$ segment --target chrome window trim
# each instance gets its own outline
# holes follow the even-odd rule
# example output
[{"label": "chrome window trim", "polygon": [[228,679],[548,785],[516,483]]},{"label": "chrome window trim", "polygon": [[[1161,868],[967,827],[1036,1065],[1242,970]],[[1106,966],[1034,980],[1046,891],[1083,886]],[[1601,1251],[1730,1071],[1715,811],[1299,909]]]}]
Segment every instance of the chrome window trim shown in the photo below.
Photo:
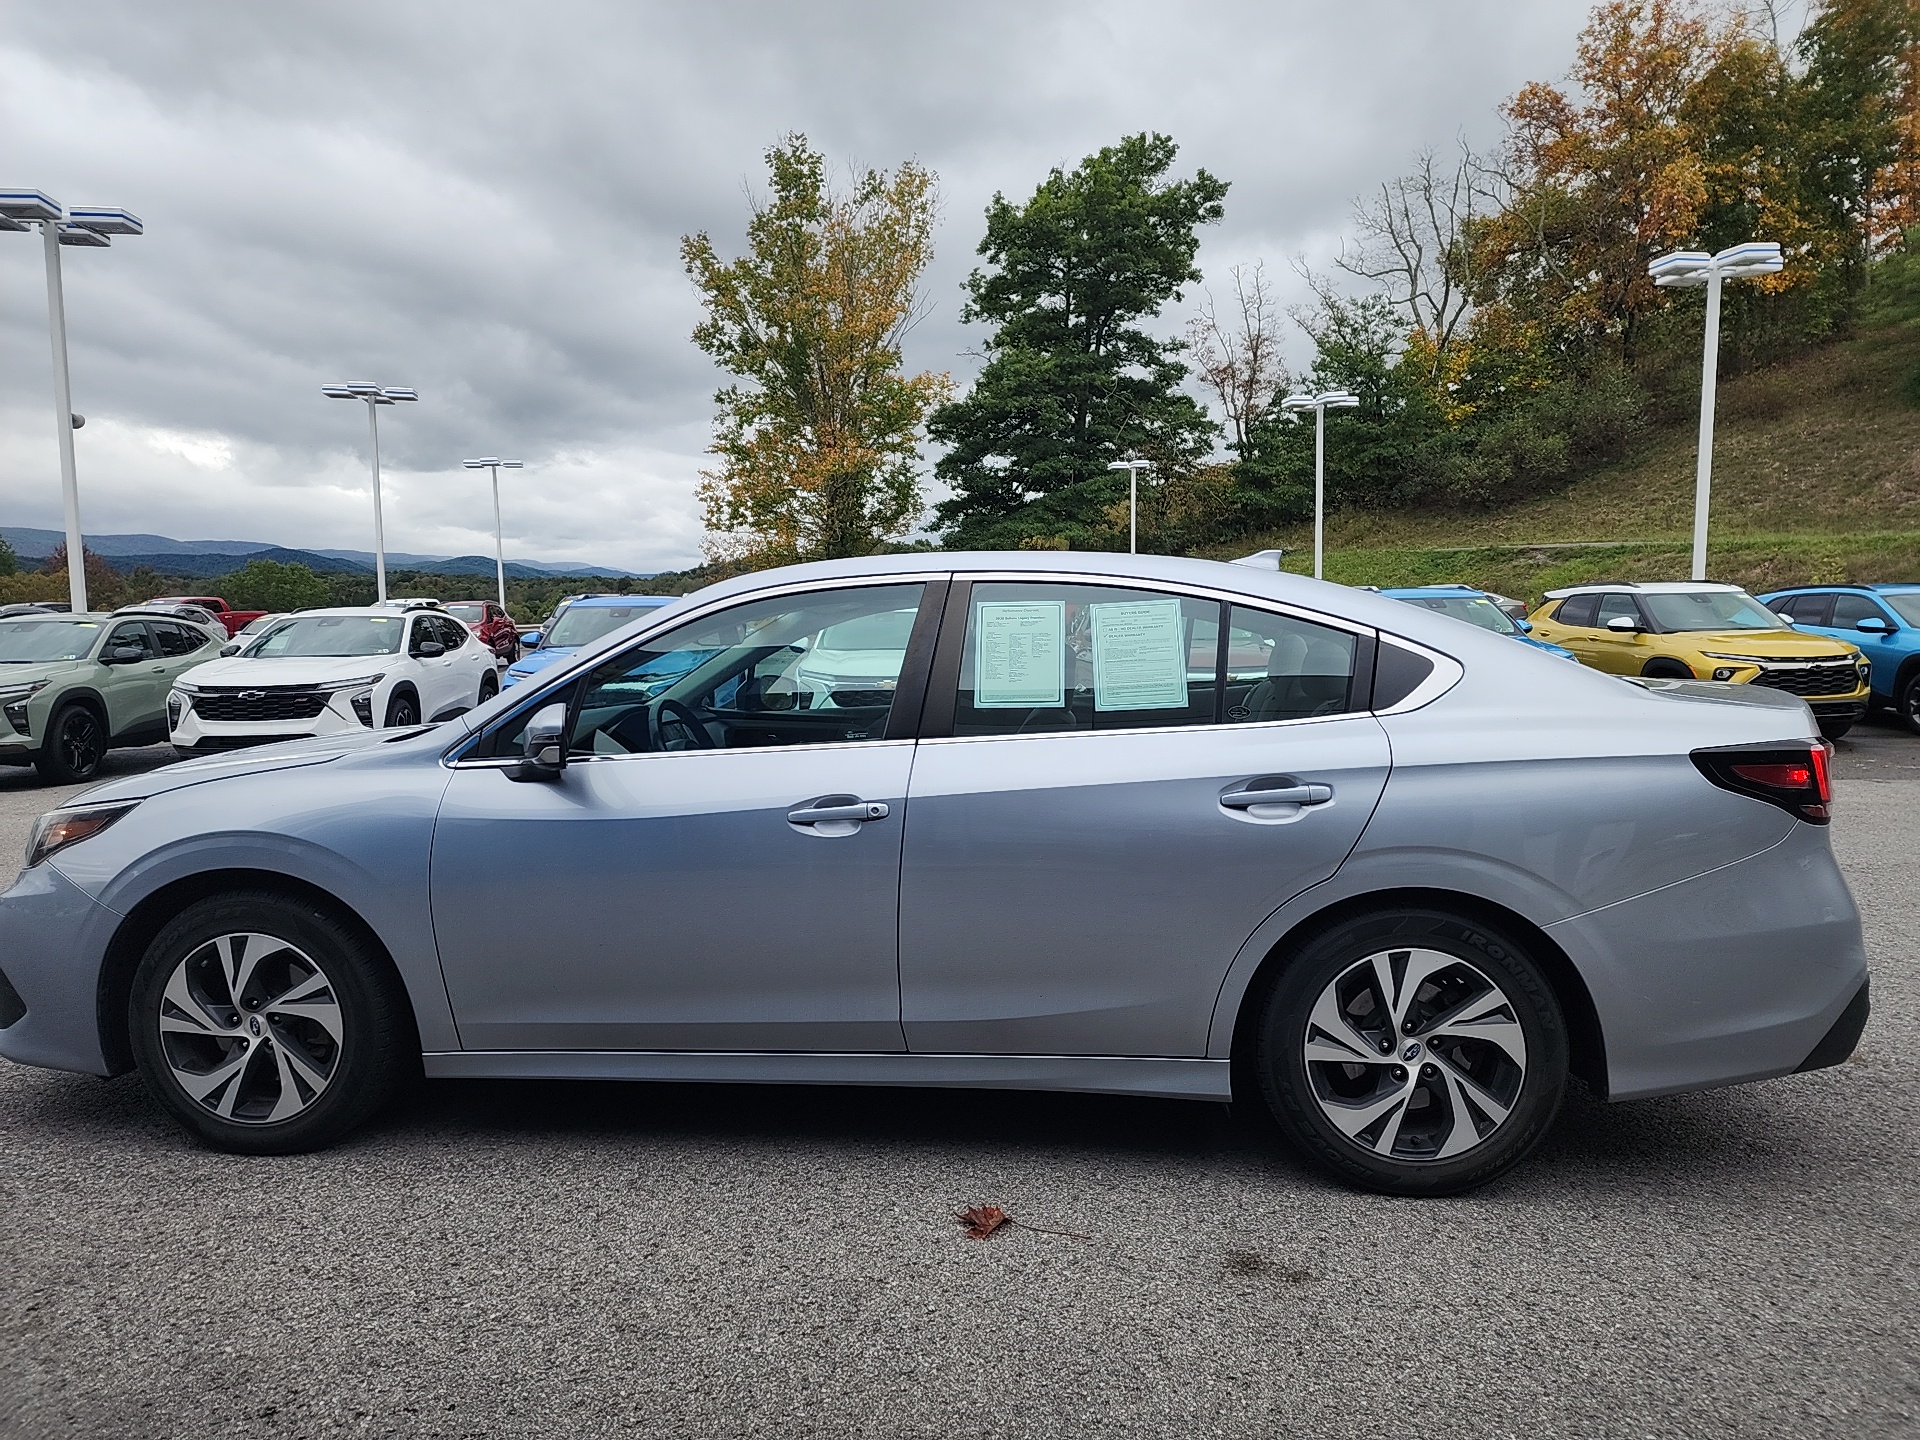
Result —
[{"label": "chrome window trim", "polygon": [[[848,588],[868,588],[901,584],[925,584],[952,578],[954,571],[934,570],[883,576],[838,577],[830,580],[797,581],[718,598],[699,607],[665,616],[671,605],[657,607],[657,620],[628,638],[625,643],[594,655],[588,665],[581,664],[587,658],[578,654],[558,668],[561,674],[523,683],[530,688],[544,683],[528,704],[536,708],[555,690],[563,687],[580,671],[616,654],[626,646],[639,644],[660,631],[740,605],[789,594],[801,594]],[[455,741],[441,756],[442,766],[483,768],[520,763],[518,759],[493,758],[469,760],[460,752],[478,744],[493,727],[520,713],[517,707],[501,718]],[[846,741],[827,746],[759,747],[755,748],[809,749],[885,743],[872,741]]]},{"label": "chrome window trim", "polygon": [[1324,724],[1337,721],[1374,718],[1378,712],[1367,710],[1351,710],[1323,716],[1309,716],[1267,721],[1228,721],[1216,724],[1209,721],[1192,724],[1131,727],[1099,730],[1069,730],[1039,731],[1028,734],[1011,734],[927,737],[918,742],[925,745],[966,744],[1015,740],[1057,740],[1099,738],[1117,738],[1145,735],[1193,735],[1197,732],[1213,734],[1231,730],[1264,730],[1274,728]]},{"label": "chrome window trim", "polygon": [[1341,630],[1362,638],[1383,634],[1374,626],[1302,607],[1294,603],[1186,581],[1163,581],[1132,576],[1102,576],[1084,572],[1008,571],[953,571],[952,578],[978,584],[1022,583],[1078,585],[1082,587],[1132,589],[1203,599],[1267,611]]}]

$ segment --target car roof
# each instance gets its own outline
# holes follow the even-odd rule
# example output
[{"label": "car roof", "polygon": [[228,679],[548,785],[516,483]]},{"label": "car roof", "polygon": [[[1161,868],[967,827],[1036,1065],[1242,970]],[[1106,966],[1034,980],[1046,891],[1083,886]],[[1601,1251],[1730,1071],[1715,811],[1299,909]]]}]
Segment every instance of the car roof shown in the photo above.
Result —
[{"label": "car roof", "polygon": [[290,618],[355,616],[385,618],[402,618],[409,613],[438,613],[437,607],[421,607],[405,608],[390,604],[386,606],[330,607],[307,609],[287,613]]},{"label": "car roof", "polygon": [[1557,599],[1584,593],[1606,593],[1623,591],[1643,594],[1704,593],[1720,593],[1745,594],[1744,587],[1716,582],[1599,582],[1559,588],[1545,592],[1545,599]]},{"label": "car roof", "polygon": [[668,604],[681,597],[672,596],[630,595],[599,593],[580,597],[570,603],[574,606],[587,607],[633,605],[652,607]]},{"label": "car roof", "polygon": [[1381,587],[1377,593],[1392,598],[1484,598],[1490,593],[1467,585],[1450,583],[1424,586],[1402,587]]},{"label": "car roof", "polygon": [[114,612],[86,612],[72,613],[64,611],[32,611],[0,616],[0,623],[11,621],[57,621],[69,623],[80,623],[99,624],[116,618]]}]

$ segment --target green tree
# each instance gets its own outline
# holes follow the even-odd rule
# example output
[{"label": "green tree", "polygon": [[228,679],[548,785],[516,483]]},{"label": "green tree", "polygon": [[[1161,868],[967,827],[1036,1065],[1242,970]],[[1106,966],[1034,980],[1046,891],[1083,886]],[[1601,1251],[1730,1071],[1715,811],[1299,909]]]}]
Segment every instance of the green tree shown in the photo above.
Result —
[{"label": "green tree", "polygon": [[19,568],[17,555],[11,546],[4,538],[0,538],[0,576],[8,576],[16,574]]},{"label": "green tree", "polygon": [[1199,226],[1220,220],[1228,185],[1201,168],[1188,180],[1167,179],[1178,149],[1168,136],[1142,134],[1098,151],[1070,172],[1056,168],[1023,206],[994,196],[979,252],[990,263],[969,276],[963,319],[995,325],[985,364],[969,394],[934,413],[928,434],[951,447],[935,468],[954,494],[936,507],[938,522],[954,545],[999,546],[1039,543],[1105,546],[1116,534],[1107,511],[1126,486],[1105,468],[1130,453],[1159,461],[1169,471],[1189,470],[1211,447],[1218,429],[1197,402],[1177,389],[1188,372],[1177,357],[1184,345],[1150,335],[1140,324],[1201,277],[1194,265]]},{"label": "green tree", "polygon": [[745,257],[723,262],[705,232],[682,239],[682,263],[701,293],[708,317],[693,331],[694,342],[741,382],[716,392],[719,414],[712,451],[722,462],[702,482],[711,559],[774,563],[869,554],[909,533],[922,514],[918,466],[919,426],[950,388],[945,374],[902,374],[901,339],[920,314],[915,287],[930,258],[936,195],[934,174],[910,161],[891,174],[868,169],[845,195],[829,191],[823,158],[797,133],[766,152],[772,199],[753,208]]},{"label": "green tree", "polygon": [[223,597],[234,609],[279,612],[324,606],[332,599],[328,582],[303,563],[285,564],[257,557],[223,579]]}]

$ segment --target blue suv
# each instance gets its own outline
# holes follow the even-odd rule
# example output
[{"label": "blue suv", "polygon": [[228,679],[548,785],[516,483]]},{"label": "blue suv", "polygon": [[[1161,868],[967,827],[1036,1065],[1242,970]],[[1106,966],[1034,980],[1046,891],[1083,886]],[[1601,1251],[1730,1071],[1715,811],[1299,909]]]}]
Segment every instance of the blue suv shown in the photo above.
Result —
[{"label": "blue suv", "polygon": [[673,602],[680,597],[608,594],[589,594],[574,599],[561,610],[544,634],[536,632],[521,636],[523,646],[533,647],[507,669],[502,678],[502,688],[510,687],[574,654],[578,649]]},{"label": "blue suv", "polygon": [[1910,731],[1920,735],[1920,584],[1800,586],[1757,597],[1770,609],[1791,619],[1796,627],[1840,638],[1855,644],[1872,665],[1872,706],[1893,709]]}]

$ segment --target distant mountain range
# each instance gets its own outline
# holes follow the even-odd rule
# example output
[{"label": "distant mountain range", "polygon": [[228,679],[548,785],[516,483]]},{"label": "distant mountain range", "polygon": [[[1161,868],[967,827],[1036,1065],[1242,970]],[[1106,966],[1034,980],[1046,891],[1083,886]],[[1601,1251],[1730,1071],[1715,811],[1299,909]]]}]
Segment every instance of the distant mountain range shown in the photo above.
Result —
[{"label": "distant mountain range", "polygon": [[[372,552],[349,550],[301,550],[255,542],[224,540],[181,541],[153,534],[87,535],[86,547],[124,572],[144,565],[164,574],[209,579],[233,572],[255,559],[302,564],[321,573],[372,573],[375,558]],[[452,575],[491,575],[494,569],[494,558],[474,555],[449,557],[389,551],[386,557],[388,570],[409,570]],[[615,567],[552,563],[510,559],[505,562],[506,574],[515,578],[589,576],[642,578],[650,572],[633,572]],[[42,563],[64,540],[63,532],[27,527],[0,526],[0,535],[26,564]]]}]

